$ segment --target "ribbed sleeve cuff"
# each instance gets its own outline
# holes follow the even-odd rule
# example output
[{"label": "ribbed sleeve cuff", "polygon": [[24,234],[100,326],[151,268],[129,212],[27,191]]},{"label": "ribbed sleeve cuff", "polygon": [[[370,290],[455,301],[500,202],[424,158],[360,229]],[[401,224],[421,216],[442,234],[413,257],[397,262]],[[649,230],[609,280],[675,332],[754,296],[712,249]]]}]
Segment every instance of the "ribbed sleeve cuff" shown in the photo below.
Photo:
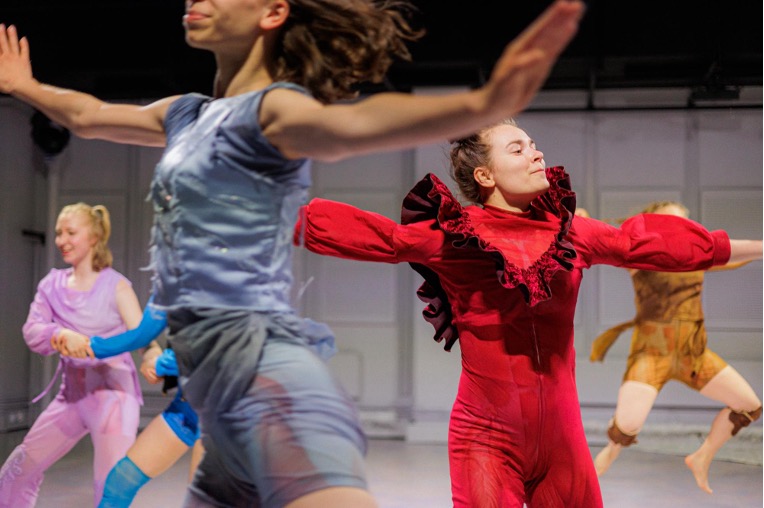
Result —
[{"label": "ribbed sleeve cuff", "polygon": [[714,255],[713,264],[714,266],[727,264],[730,258],[731,252],[730,240],[726,231],[720,230],[710,232],[714,241]]}]

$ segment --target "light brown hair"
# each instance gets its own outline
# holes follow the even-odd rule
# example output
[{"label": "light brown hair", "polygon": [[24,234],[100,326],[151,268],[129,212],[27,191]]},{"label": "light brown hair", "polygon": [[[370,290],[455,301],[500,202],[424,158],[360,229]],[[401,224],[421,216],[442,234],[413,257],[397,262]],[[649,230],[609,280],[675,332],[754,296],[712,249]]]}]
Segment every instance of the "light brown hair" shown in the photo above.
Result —
[{"label": "light brown hair", "polygon": [[509,118],[484,128],[469,136],[452,141],[450,151],[451,177],[456,183],[462,196],[467,200],[474,203],[483,203],[479,185],[474,177],[474,170],[481,166],[489,166],[491,161],[490,156],[491,145],[487,139],[487,135],[493,128],[503,125],[509,125],[517,127],[517,123],[513,118]]}]

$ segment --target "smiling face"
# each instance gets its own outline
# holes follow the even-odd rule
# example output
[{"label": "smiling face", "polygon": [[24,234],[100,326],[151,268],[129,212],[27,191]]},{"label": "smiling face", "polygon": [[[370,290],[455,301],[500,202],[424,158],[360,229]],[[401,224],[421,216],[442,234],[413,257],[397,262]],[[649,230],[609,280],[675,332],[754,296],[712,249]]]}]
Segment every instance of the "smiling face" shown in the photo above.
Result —
[{"label": "smiling face", "polygon": [[92,234],[92,228],[88,216],[83,213],[77,212],[70,212],[59,215],[56,225],[55,234],[55,244],[61,253],[64,261],[76,268],[83,262],[92,263],[92,259],[95,245],[97,240]]},{"label": "smiling face", "polygon": [[484,204],[514,211],[526,211],[531,201],[545,192],[550,187],[546,177],[543,153],[537,149],[534,141],[521,129],[512,125],[503,124],[492,128],[484,133],[484,137],[490,147],[488,164],[475,169],[474,176],[480,186]]}]

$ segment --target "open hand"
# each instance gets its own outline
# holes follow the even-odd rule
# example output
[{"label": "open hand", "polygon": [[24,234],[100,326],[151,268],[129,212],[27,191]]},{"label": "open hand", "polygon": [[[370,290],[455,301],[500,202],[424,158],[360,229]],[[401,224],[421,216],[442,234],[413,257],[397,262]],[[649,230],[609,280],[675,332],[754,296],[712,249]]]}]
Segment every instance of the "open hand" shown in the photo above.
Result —
[{"label": "open hand", "polygon": [[584,12],[584,3],[579,0],[557,0],[517,37],[509,43],[494,67],[491,77],[483,89],[489,109],[498,109],[506,112],[510,116],[525,108],[543,85],[559,56],[577,33],[580,20]]},{"label": "open hand", "polygon": [[24,36],[20,40],[15,26],[11,25],[7,27],[3,24],[0,24],[0,92],[10,94],[16,90],[22,82],[29,80],[33,80],[29,48],[29,43]]}]

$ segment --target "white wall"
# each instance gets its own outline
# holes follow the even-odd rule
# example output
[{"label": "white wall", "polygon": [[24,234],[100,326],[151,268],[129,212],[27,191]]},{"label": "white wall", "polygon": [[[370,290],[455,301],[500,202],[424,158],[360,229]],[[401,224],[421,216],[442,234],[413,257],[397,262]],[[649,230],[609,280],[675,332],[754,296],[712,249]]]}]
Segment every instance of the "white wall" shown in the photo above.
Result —
[{"label": "white wall", "polygon": [[[45,188],[38,186],[41,179],[42,164],[39,158],[30,157],[32,150],[32,142],[29,133],[30,110],[19,103],[8,101],[0,103],[0,432],[8,432],[28,426],[27,409],[29,398],[31,371],[33,367],[28,360],[28,349],[20,334],[39,277],[37,267],[44,254],[44,246],[35,236],[23,236],[23,231],[45,231],[45,222],[37,219],[35,211],[39,201],[45,199]],[[0,457],[3,450],[0,445]]]},{"label": "white wall", "polygon": [[[564,165],[570,173],[580,203],[596,217],[607,219],[632,213],[644,203],[661,198],[680,199],[690,207],[692,217],[711,228],[726,228],[736,237],[762,238],[762,113],[760,106],[749,109],[601,109],[566,111],[570,99],[541,95],[536,108],[519,116],[520,124],[535,138],[549,165]],[[458,344],[450,354],[432,340],[432,330],[420,317],[422,304],[413,294],[421,279],[407,266],[360,263],[318,257],[300,249],[295,262],[296,293],[305,286],[297,305],[305,315],[328,322],[337,334],[340,353],[329,363],[356,399],[370,423],[388,422],[395,431],[413,439],[442,440],[460,369]],[[77,200],[106,204],[113,214],[115,266],[132,280],[142,304],[149,295],[149,274],[140,269],[146,265],[152,207],[145,201],[151,173],[161,151],[73,138],[66,150],[54,160],[54,176],[36,185],[33,180],[15,183],[18,170],[33,173],[39,155],[27,136],[30,110],[5,97],[0,100],[0,196],[0,230],[3,236],[0,282],[3,294],[0,330],[0,420],[37,394],[24,376],[32,376],[35,385],[47,381],[45,372],[32,373],[40,358],[29,354],[19,333],[31,298],[32,273],[45,274],[50,264],[35,272],[27,240],[12,232],[29,215],[36,227],[51,228],[45,203],[55,212],[64,204]],[[628,348],[628,337],[621,337],[602,364],[591,364],[587,359],[592,339],[609,325],[631,318],[634,310],[628,274],[610,267],[597,267],[585,274],[576,320],[579,391],[585,418],[608,419],[612,411]],[[427,172],[434,172],[449,184],[445,144],[357,158],[336,164],[315,164],[313,195],[344,201],[398,220],[401,201],[407,190]],[[708,275],[705,292],[710,347],[732,363],[762,396],[762,265],[758,261],[739,270]],[[658,398],[656,415],[665,407],[666,418],[697,418],[694,413],[675,409],[708,411],[718,406],[681,386],[670,384]],[[168,403],[157,387],[145,385],[147,404],[143,414],[154,415]],[[444,93],[439,89],[419,93]]]}]

